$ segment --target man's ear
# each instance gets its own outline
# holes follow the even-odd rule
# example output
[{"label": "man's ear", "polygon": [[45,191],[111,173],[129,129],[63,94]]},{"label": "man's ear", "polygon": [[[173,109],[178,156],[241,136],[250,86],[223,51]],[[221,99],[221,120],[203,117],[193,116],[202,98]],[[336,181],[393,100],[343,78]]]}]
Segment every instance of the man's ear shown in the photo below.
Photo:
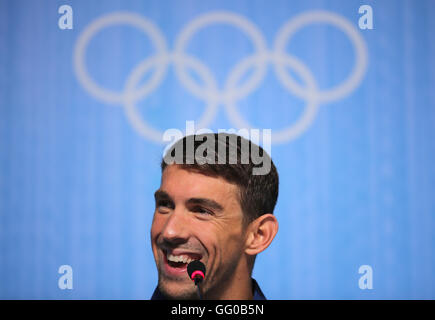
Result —
[{"label": "man's ear", "polygon": [[245,253],[249,255],[255,255],[265,250],[270,244],[274,238],[277,233],[278,229],[278,222],[275,216],[269,213],[270,214],[264,214],[259,217],[255,220],[250,223],[248,227],[248,232],[246,240]]}]

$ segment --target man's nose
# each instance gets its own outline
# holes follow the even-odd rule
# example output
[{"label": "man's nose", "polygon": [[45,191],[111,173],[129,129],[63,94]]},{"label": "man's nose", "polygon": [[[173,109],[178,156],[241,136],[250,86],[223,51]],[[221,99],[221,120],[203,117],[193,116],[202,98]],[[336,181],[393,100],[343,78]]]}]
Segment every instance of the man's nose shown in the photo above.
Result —
[{"label": "man's nose", "polygon": [[186,213],[181,210],[176,209],[170,213],[163,230],[162,236],[165,241],[170,243],[174,245],[186,242],[189,236],[189,222],[187,221],[187,217]]}]

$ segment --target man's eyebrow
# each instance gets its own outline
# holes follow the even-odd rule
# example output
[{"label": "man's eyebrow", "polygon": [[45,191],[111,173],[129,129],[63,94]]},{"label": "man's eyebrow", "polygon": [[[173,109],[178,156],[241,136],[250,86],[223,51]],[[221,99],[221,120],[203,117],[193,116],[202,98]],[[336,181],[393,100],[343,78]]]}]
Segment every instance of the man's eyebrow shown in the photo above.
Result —
[{"label": "man's eyebrow", "polygon": [[200,205],[219,211],[223,211],[223,206],[217,202],[213,200],[205,198],[190,198],[187,202],[187,204],[193,204]]},{"label": "man's eyebrow", "polygon": [[[191,198],[185,203],[190,204],[201,205],[217,211],[223,211],[223,206],[217,202],[211,199],[205,198]],[[155,200],[168,200],[172,201],[172,199],[168,193],[164,191],[159,189],[154,194]]]},{"label": "man's eyebrow", "polygon": [[154,194],[154,196],[155,200],[159,199],[163,199],[172,200],[168,193],[159,189],[160,190],[157,190]]}]

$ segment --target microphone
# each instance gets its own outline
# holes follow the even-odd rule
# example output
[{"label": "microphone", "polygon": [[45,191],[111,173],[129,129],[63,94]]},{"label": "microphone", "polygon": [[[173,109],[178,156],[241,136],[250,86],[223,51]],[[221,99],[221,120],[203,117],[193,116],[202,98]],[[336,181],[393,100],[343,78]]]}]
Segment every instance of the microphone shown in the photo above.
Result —
[{"label": "microphone", "polygon": [[200,288],[200,283],[204,280],[206,271],[205,265],[200,261],[198,260],[194,260],[187,265],[187,271],[189,276],[194,282],[197,287],[198,295],[200,300],[201,299],[202,301],[202,296]]}]

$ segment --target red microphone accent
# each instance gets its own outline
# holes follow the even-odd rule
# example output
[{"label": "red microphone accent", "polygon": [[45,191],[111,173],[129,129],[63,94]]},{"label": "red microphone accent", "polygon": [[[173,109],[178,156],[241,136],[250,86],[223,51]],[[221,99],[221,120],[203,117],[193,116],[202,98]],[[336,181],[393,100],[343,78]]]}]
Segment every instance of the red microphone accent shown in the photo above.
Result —
[{"label": "red microphone accent", "polygon": [[196,275],[200,275],[203,279],[205,276],[203,272],[199,270],[196,270],[192,273],[191,278],[193,280],[194,280],[196,276]]}]

